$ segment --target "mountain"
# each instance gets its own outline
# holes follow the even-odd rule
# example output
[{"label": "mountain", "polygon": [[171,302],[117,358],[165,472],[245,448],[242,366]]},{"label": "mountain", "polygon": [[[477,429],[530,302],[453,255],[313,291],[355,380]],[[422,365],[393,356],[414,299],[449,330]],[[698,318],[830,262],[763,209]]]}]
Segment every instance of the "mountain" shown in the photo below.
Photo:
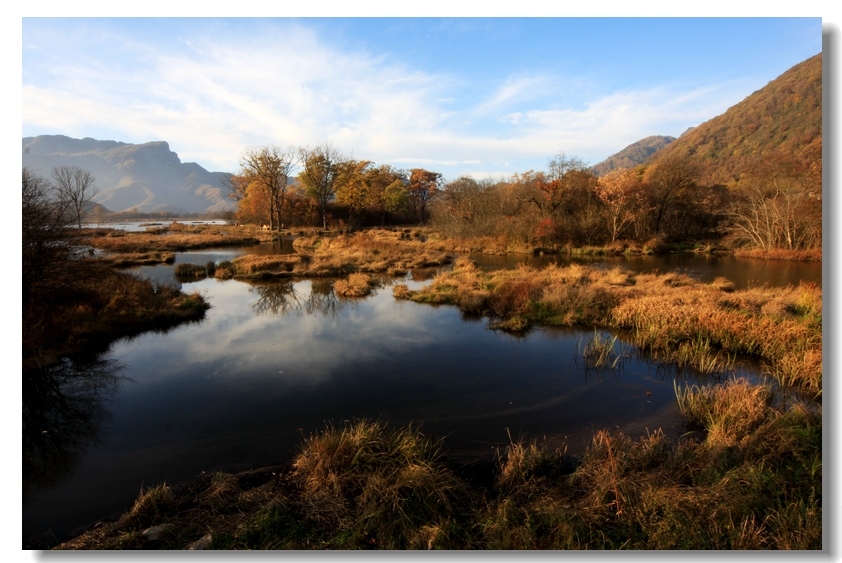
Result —
[{"label": "mountain", "polygon": [[718,184],[729,185],[739,180],[741,174],[759,165],[765,160],[783,158],[809,163],[822,160],[822,57],[821,53],[793,67],[722,114],[686,132],[678,139],[654,155],[646,164],[655,164],[661,159],[674,156],[689,157],[701,167],[700,183],[709,185]]},{"label": "mountain", "polygon": [[591,167],[591,171],[598,176],[602,176],[616,169],[623,168],[631,168],[644,163],[648,159],[655,153],[677,139],[675,137],[667,136],[649,136],[626,147],[619,152],[609,157],[603,161]]},{"label": "mountain", "polygon": [[228,174],[207,171],[196,163],[182,163],[176,153],[170,150],[168,143],[161,141],[138,144],[97,140],[90,138],[76,139],[60,135],[44,135],[22,138],[22,164],[44,178],[50,178],[54,167],[66,165],[81,167],[91,172],[96,178],[94,185],[98,194],[92,199],[112,211],[136,210],[142,212],[201,213],[233,209],[234,205],[227,197],[223,181]]}]

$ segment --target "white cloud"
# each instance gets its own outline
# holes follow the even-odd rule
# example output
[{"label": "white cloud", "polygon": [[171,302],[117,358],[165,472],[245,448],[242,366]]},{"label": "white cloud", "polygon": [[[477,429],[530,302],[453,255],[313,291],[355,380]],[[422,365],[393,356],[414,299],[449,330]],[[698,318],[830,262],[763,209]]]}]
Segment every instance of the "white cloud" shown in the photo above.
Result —
[{"label": "white cloud", "polygon": [[[266,144],[303,146],[329,141],[347,155],[400,166],[441,167],[448,178],[472,170],[497,174],[504,161],[513,167],[510,172],[522,171],[561,150],[595,162],[648,135],[678,133],[721,112],[741,98],[734,84],[691,90],[663,86],[644,91],[615,92],[576,107],[565,106],[557,77],[541,75],[506,76],[498,89],[487,95],[476,94],[466,79],[411,69],[386,55],[336,50],[305,27],[291,27],[244,41],[233,38],[180,38],[181,51],[160,51],[152,44],[113,44],[116,63],[94,58],[92,62],[57,63],[49,69],[30,68],[22,92],[24,134],[60,133],[83,137],[106,131],[116,140],[134,143],[165,139],[184,161],[195,161],[212,170],[234,171],[245,147]],[[49,72],[50,78],[37,78],[39,70]],[[565,77],[565,84],[576,84],[576,77]]]}]

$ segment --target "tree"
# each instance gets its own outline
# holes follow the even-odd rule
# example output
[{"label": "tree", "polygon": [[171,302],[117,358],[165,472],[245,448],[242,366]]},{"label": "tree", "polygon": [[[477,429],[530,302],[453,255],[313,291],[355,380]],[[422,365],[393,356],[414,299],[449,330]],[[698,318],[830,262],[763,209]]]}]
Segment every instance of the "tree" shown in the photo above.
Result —
[{"label": "tree", "polygon": [[56,188],[60,199],[65,202],[67,209],[79,229],[82,225],[82,219],[85,214],[85,209],[90,201],[97,194],[92,184],[95,180],[94,176],[88,171],[76,166],[61,166],[53,168],[52,176],[56,183]]},{"label": "tree", "polygon": [[696,181],[699,171],[697,164],[686,157],[679,156],[675,157],[671,156],[660,161],[647,171],[644,180],[648,185],[652,214],[653,233],[658,234],[664,233],[671,216],[681,202],[690,196],[689,191],[696,185]]},{"label": "tree", "polygon": [[822,247],[822,214],[820,165],[797,163],[781,155],[773,155],[755,169],[743,175],[738,186],[736,200],[730,211],[731,231],[737,240],[767,251],[774,249],[796,250]]},{"label": "tree", "polygon": [[36,175],[29,168],[22,168],[22,296],[24,307],[37,296],[50,294],[66,285],[74,278],[68,266],[78,251],[75,246],[71,245],[66,234],[67,228],[76,221],[69,212],[71,203],[58,196],[62,193],[44,179]]},{"label": "tree", "polygon": [[346,160],[338,164],[336,198],[337,203],[345,206],[349,209],[350,220],[352,228],[358,228],[361,224],[361,216],[364,210],[370,206],[372,197],[370,191],[371,186],[369,172],[372,161]]},{"label": "tree", "polygon": [[440,187],[443,182],[441,173],[432,172],[422,169],[411,169],[410,174],[408,190],[410,200],[415,210],[419,223],[423,223],[427,218],[429,204],[433,201],[440,191]]},{"label": "tree", "polygon": [[641,209],[644,198],[643,185],[638,174],[632,169],[621,168],[614,170],[599,178],[595,188],[596,195],[604,206],[607,226],[611,236],[611,242],[616,241],[623,232],[633,223]]},{"label": "tree", "polygon": [[269,205],[269,222],[270,228],[275,229],[275,219],[279,231],[283,226],[285,198],[290,173],[297,163],[296,150],[291,147],[283,150],[273,146],[268,146],[248,149],[241,158],[241,170],[239,178],[229,180],[229,187],[234,193],[238,193],[245,186],[244,192],[250,189],[257,189],[263,192]]},{"label": "tree", "polygon": [[366,171],[367,193],[367,209],[375,217],[379,216],[382,225],[392,216],[407,213],[409,203],[407,187],[408,179],[405,173],[401,170],[395,169],[385,164],[378,167],[371,167]]},{"label": "tree", "polygon": [[335,197],[337,188],[337,176],[339,172],[339,165],[343,159],[338,151],[329,142],[311,149],[302,148],[299,152],[304,168],[298,177],[308,196],[315,201],[320,211],[323,228],[327,229],[327,205]]}]

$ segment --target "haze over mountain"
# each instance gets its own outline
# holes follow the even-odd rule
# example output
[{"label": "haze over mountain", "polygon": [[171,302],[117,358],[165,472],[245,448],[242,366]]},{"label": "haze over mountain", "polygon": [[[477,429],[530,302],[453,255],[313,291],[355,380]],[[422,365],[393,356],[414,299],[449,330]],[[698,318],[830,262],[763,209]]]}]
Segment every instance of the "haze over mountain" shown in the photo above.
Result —
[{"label": "haze over mountain", "polygon": [[701,166],[700,183],[729,185],[738,180],[742,174],[769,158],[785,158],[803,162],[822,162],[822,54],[820,53],[793,67],[722,114],[686,132],[678,139],[653,155],[648,164],[656,163],[662,159],[673,156],[689,156]]},{"label": "haze over mountain", "polygon": [[176,153],[171,151],[167,142],[159,141],[140,144],[96,140],[91,138],[76,139],[61,135],[44,135],[22,138],[22,164],[44,178],[50,178],[54,167],[66,165],[81,167],[91,172],[96,177],[95,186],[98,194],[92,200],[112,211],[126,211],[188,213],[198,213],[222,211],[235,208],[233,202],[227,199],[223,181],[227,173],[209,172],[196,163],[182,163]]},{"label": "haze over mountain", "polygon": [[644,163],[648,159],[655,153],[677,139],[671,136],[650,136],[629,145],[619,152],[612,155],[603,161],[591,167],[591,171],[598,176],[604,175],[616,169],[625,168],[631,168]]}]

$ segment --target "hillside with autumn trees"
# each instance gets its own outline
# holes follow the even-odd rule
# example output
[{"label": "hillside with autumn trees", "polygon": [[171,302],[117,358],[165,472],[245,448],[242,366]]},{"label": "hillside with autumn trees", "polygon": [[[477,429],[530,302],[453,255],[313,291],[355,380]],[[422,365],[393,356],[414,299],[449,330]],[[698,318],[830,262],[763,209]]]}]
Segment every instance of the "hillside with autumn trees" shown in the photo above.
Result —
[{"label": "hillside with autumn trees", "polygon": [[547,170],[519,172],[506,179],[492,180],[464,176],[447,180],[439,173],[419,168],[408,170],[344,156],[328,142],[315,147],[257,147],[242,154],[240,172],[229,179],[230,195],[239,202],[237,220],[279,231],[292,225],[324,229],[352,229],[393,224],[428,224],[443,237],[458,240],[494,239],[494,249],[559,251],[596,246],[611,252],[657,252],[678,247],[799,251],[821,249],[822,124],[821,119],[821,53],[796,66],[721,115],[686,132],[678,139],[653,136],[626,148],[610,165],[598,170],[573,155],[559,153],[548,160]]},{"label": "hillside with autumn trees", "polygon": [[649,164],[656,164],[663,160],[678,157],[690,157],[699,167],[699,183],[734,185],[748,172],[764,166],[770,159],[782,157],[803,165],[822,161],[822,53],[795,66],[724,113],[696,127],[659,151],[649,160]]}]

